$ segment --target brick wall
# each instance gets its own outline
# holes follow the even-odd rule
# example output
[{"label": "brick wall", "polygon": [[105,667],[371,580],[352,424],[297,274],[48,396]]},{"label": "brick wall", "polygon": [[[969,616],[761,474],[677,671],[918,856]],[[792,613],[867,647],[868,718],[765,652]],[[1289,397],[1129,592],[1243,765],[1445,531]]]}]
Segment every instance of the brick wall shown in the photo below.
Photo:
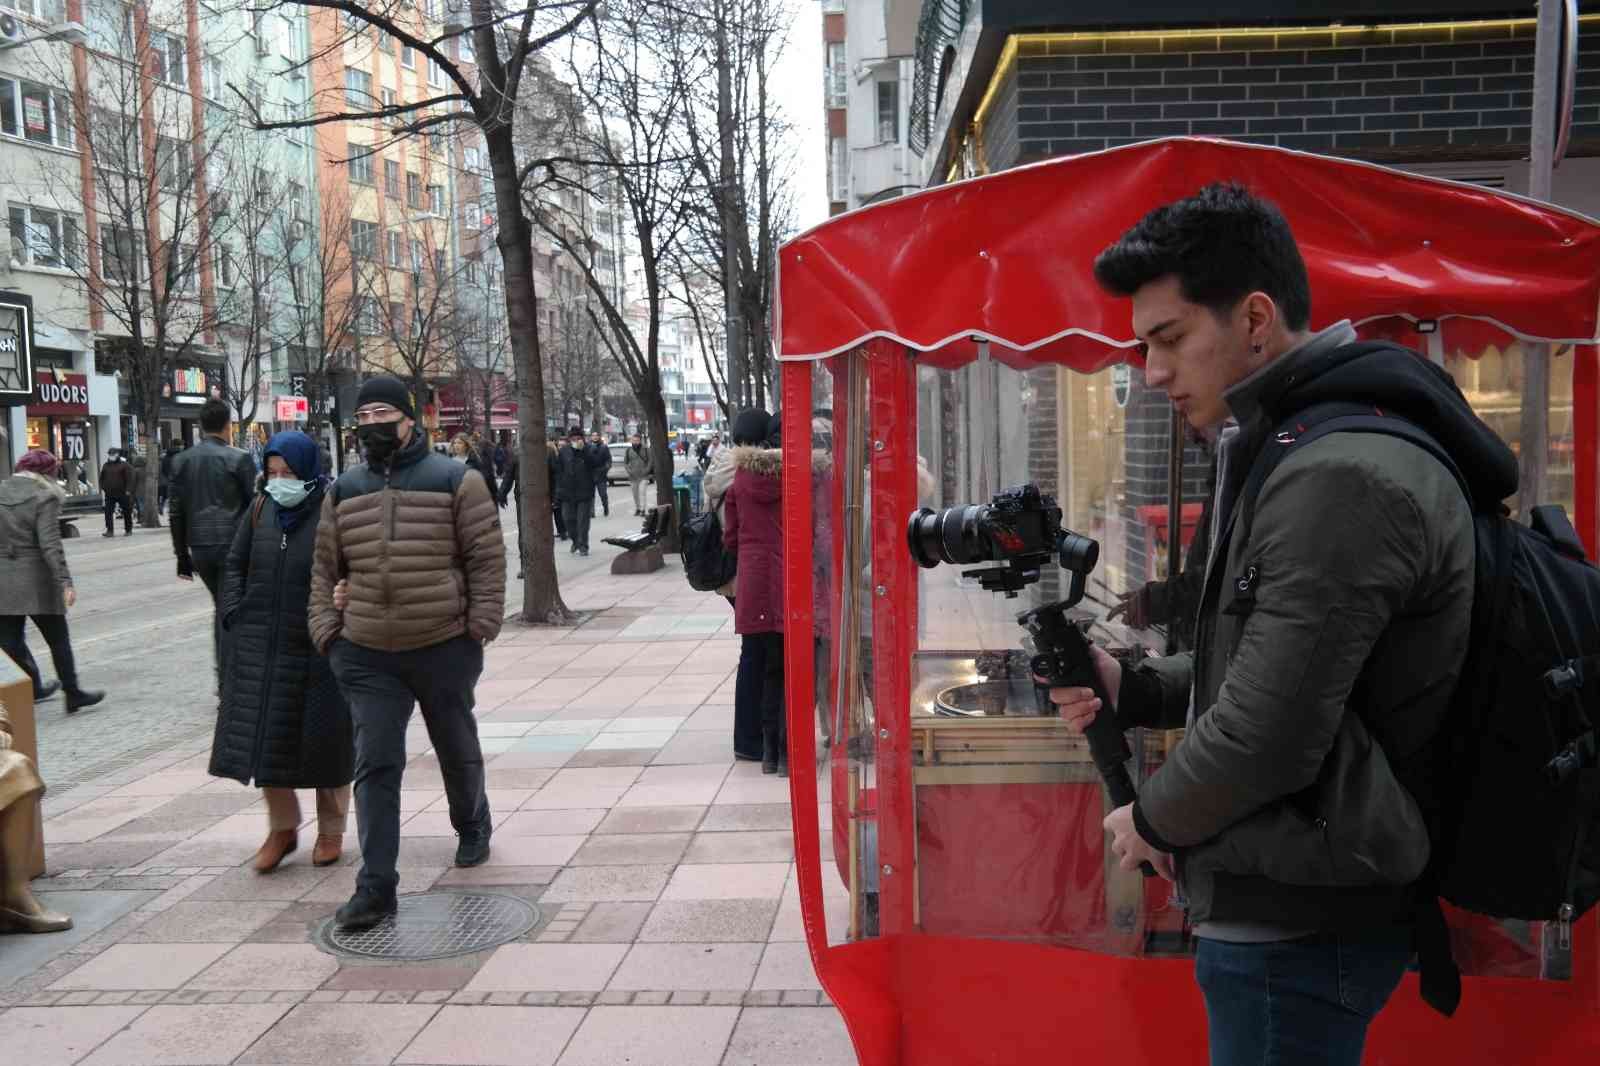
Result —
[{"label": "brick wall", "polygon": [[[1144,506],[1167,504],[1168,461],[1171,426],[1171,409],[1164,392],[1145,387],[1142,371],[1134,367],[1129,399],[1125,415],[1125,486],[1121,504],[1121,516],[1128,531],[1125,561],[1130,576],[1129,587],[1135,587],[1143,581],[1147,572],[1149,545],[1137,509]],[[1201,501],[1207,488],[1210,458],[1197,446],[1190,444],[1185,447],[1183,500],[1187,502]],[[1165,554],[1159,560],[1159,571],[1149,577],[1165,577]]]},{"label": "brick wall", "polygon": [[[1421,31],[1387,30],[1285,34],[1264,36],[1026,42],[984,121],[983,138],[990,171],[1041,158],[1094,150],[1167,135],[1208,135],[1371,159],[1432,159],[1516,155],[1513,145],[1528,143],[1534,57],[1533,27],[1465,27]],[[1588,23],[1582,36],[1573,141],[1600,152],[1600,36]]]}]

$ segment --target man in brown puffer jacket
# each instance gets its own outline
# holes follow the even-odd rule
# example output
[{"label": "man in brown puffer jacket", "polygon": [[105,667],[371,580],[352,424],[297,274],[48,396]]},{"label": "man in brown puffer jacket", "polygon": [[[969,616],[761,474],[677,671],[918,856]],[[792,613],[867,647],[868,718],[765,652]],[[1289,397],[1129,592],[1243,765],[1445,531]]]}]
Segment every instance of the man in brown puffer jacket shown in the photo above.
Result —
[{"label": "man in brown puffer jacket", "polygon": [[396,909],[400,785],[405,761],[405,732],[413,703],[419,704],[440,764],[453,827],[460,838],[454,864],[473,867],[487,860],[491,827],[482,756],[473,711],[475,685],[483,667],[483,646],[498,635],[504,613],[505,551],[495,496],[479,472],[431,451],[417,426],[409,392],[399,379],[381,375],[362,384],[355,416],[368,463],[345,472],[327,493],[318,532],[309,608],[309,633],[318,650],[327,655],[352,711],[356,743],[355,791],[363,864],[352,899],[336,913],[341,927],[359,929],[376,925]]}]

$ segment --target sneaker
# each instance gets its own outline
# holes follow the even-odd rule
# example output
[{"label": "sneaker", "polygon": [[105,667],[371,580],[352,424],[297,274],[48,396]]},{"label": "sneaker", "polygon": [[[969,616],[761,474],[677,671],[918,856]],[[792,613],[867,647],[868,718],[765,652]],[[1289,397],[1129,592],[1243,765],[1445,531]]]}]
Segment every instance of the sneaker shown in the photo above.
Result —
[{"label": "sneaker", "polygon": [[474,867],[482,864],[489,858],[491,832],[486,830],[480,833],[462,834],[453,862],[456,867]]},{"label": "sneaker", "polygon": [[577,554],[581,557],[588,557],[590,553],[588,549],[584,548],[579,550]]},{"label": "sneaker", "polygon": [[338,909],[335,916],[337,925],[343,930],[361,930],[371,928],[397,912],[397,900],[394,894],[383,896],[375,892],[358,888],[349,901]]}]

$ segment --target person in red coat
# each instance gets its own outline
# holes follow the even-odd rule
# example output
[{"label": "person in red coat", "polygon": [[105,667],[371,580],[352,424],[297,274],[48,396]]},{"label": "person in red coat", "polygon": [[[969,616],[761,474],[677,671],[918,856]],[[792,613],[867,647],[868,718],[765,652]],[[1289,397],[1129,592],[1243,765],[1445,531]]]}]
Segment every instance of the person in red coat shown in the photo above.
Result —
[{"label": "person in red coat", "polygon": [[782,457],[774,421],[765,411],[754,409],[741,412],[734,422],[733,481],[724,498],[723,546],[736,555],[735,600],[735,630],[747,642],[758,642],[765,653],[760,702],[763,749],[763,772],[787,776],[788,766],[784,710],[781,485]]}]

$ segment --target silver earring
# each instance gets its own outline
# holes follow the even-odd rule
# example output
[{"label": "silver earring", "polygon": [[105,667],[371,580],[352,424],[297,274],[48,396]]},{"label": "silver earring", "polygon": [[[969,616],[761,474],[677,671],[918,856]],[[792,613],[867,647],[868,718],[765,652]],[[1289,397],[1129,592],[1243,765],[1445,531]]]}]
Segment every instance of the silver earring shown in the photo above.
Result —
[{"label": "silver earring", "polygon": [[1258,343],[1253,346],[1253,352],[1256,354],[1260,354],[1263,349],[1263,344]]}]

